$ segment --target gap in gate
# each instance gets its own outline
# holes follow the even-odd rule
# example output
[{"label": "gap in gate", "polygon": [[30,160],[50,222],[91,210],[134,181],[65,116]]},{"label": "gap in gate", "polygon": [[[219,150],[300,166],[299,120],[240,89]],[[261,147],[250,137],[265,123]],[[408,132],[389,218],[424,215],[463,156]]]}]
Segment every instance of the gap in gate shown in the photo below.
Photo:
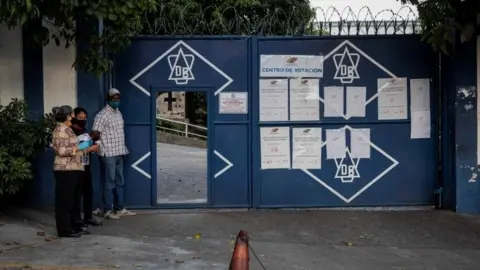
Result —
[{"label": "gap in gate", "polygon": [[178,204],[207,203],[209,185],[207,169],[208,165],[207,157],[208,141],[208,114],[207,95],[206,91],[186,91],[181,89],[176,91],[172,90],[156,92],[156,131],[157,137],[156,154],[157,166],[156,173],[157,204]]}]

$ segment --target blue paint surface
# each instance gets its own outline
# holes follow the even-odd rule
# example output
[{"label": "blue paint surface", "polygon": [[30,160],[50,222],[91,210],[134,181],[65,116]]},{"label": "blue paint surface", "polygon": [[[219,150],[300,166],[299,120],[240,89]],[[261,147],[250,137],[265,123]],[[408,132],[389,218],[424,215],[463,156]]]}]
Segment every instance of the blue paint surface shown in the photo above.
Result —
[{"label": "blue paint surface", "polygon": [[[155,124],[156,115],[155,100],[157,92],[174,91],[207,91],[208,119],[208,179],[209,191],[208,206],[229,207],[249,207],[249,201],[249,131],[248,114],[240,115],[219,115],[218,98],[214,93],[229,81],[228,77],[233,80],[224,91],[249,92],[248,67],[249,59],[247,39],[188,39],[181,43],[176,39],[140,39],[135,39],[126,52],[116,57],[115,86],[122,91],[122,102],[121,109],[124,116],[127,142],[130,152],[125,166],[126,188],[126,201],[128,205],[144,207],[156,205],[156,147]],[[175,84],[169,77],[171,71],[168,60],[168,56],[177,54],[180,49],[187,55],[194,55],[193,70],[194,79],[184,86]],[[213,153],[216,150],[235,165],[214,179],[214,175],[227,165]],[[130,80],[154,61],[158,61],[134,81],[148,93],[146,93],[134,86]],[[148,174],[150,178],[134,169],[131,165],[149,153],[148,157],[136,166]],[[205,59],[227,74],[227,79],[207,63]],[[179,45],[167,54],[163,54],[174,45]],[[224,53],[219,53],[219,48],[225,48]],[[191,49],[197,51],[199,55],[195,55]],[[157,59],[163,55],[163,59]]]},{"label": "blue paint surface", "polygon": [[[472,175],[471,167],[476,167],[476,108],[465,112],[464,101],[451,94],[457,86],[476,85],[475,45],[457,45],[454,60],[443,62],[445,72],[455,74],[439,84],[436,56],[427,45],[420,42],[418,36],[362,36],[347,39],[398,77],[417,78],[431,78],[431,139],[410,139],[410,119],[389,121],[377,119],[377,104],[376,99],[367,106],[365,118],[324,118],[322,103],[320,107],[321,121],[301,122],[259,123],[258,87],[260,54],[327,54],[345,40],[345,37],[261,38],[225,38],[215,37],[183,38],[136,38],[125,52],[115,57],[114,85],[123,92],[121,109],[124,115],[127,144],[131,153],[126,159],[125,166],[126,187],[125,198],[128,206],[143,208],[156,207],[156,166],[154,129],[155,111],[153,97],[159,91],[208,91],[209,119],[208,163],[209,193],[208,204],[201,207],[302,207],[412,205],[434,204],[433,190],[438,186],[438,165],[439,91],[445,101],[442,105],[443,125],[442,129],[445,152],[442,164],[444,171],[442,175],[447,204],[457,206],[457,211],[476,213],[480,212],[479,188],[477,182],[468,182]],[[321,127],[325,139],[325,129],[344,127],[346,125],[355,128],[370,128],[372,142],[399,162],[397,166],[347,204],[313,178],[318,178],[345,198],[353,196],[393,163],[371,148],[371,159],[361,159],[358,168],[361,178],[347,184],[333,178],[337,169],[333,160],[326,160],[326,148],[322,148],[322,170],[309,170],[313,177],[300,170],[260,170],[260,127]],[[242,115],[219,114],[218,99],[213,93],[228,81],[197,56],[192,70],[196,79],[181,87],[168,80],[170,72],[167,56],[135,80],[149,95],[136,88],[129,80],[181,40],[198,52],[228,75],[233,81],[224,92],[248,92],[249,101],[248,114]],[[89,112],[95,113],[103,107],[107,83],[79,72],[78,95],[79,104],[88,108]],[[52,152],[43,153],[35,167],[37,171],[35,204],[50,206],[53,202],[53,179],[51,171]],[[387,74],[361,55],[358,70],[360,77],[351,86],[367,86],[367,99],[376,93],[378,78],[388,78]],[[324,64],[324,74],[319,91],[321,97],[325,85],[341,85],[333,77],[336,68],[330,57]],[[235,165],[215,179],[214,175],[228,165],[214,154],[215,149]],[[151,176],[151,180],[132,168],[133,164],[150,152],[149,156],[136,165]],[[458,147],[456,153],[449,150],[453,140]],[[180,47],[188,54],[189,48],[182,45],[170,53],[176,53]],[[445,133],[453,130],[454,134],[449,138]],[[347,145],[349,145],[349,132],[347,132]],[[476,100],[467,100],[476,105]],[[183,204],[174,207],[188,207]]]},{"label": "blue paint surface", "polygon": [[454,71],[452,79],[456,87],[454,88],[455,100],[455,130],[454,134],[455,150],[455,154],[454,158],[455,162],[456,196],[456,212],[480,214],[480,187],[479,178],[475,176],[479,174],[477,163],[477,110],[476,106],[477,102],[476,87],[477,83],[476,74],[477,63],[476,62],[476,42],[473,41],[465,43],[457,42],[454,58]]},{"label": "blue paint surface", "polygon": [[[323,117],[323,103],[320,107],[320,121],[293,123],[259,123],[258,99],[254,99],[253,110],[253,163],[254,184],[257,188],[253,204],[258,207],[273,207],[352,206],[411,205],[434,204],[433,192],[437,175],[436,135],[437,123],[437,100],[435,80],[435,57],[427,46],[419,43],[418,37],[412,36],[382,37],[356,37],[349,39],[353,44],[398,77],[417,78],[431,78],[431,106],[432,130],[431,139],[410,139],[410,120],[378,120],[376,99],[366,106],[366,118],[353,117],[347,120],[341,118]],[[260,127],[286,126],[293,127],[318,127],[324,129],[343,128],[346,124],[354,128],[370,128],[372,142],[398,161],[398,165],[359,195],[347,203],[301,170],[260,170],[260,150],[259,137]],[[322,170],[309,170],[317,178],[348,200],[393,164],[390,160],[372,148],[370,159],[361,159],[358,168],[361,178],[351,183],[342,183],[340,179],[334,179],[337,167],[333,160],[326,160],[326,147],[322,147]],[[266,54],[276,54],[327,55],[346,39],[328,38],[304,39],[259,39],[253,55]],[[377,78],[390,78],[387,73],[361,55],[358,67],[359,78],[347,86],[367,86],[367,100],[377,92]],[[336,68],[331,56],[324,63],[324,76],[321,81],[319,96],[323,97],[323,86],[341,86],[340,80],[333,80]],[[253,92],[258,94],[258,84],[254,83]],[[343,53],[345,47],[341,47],[336,53]],[[357,53],[350,45],[348,51]],[[257,66],[259,61],[258,56],[254,61]],[[349,145],[349,135],[347,131],[347,145]],[[255,75],[254,82],[259,77]],[[325,131],[322,136],[325,141]]]}]

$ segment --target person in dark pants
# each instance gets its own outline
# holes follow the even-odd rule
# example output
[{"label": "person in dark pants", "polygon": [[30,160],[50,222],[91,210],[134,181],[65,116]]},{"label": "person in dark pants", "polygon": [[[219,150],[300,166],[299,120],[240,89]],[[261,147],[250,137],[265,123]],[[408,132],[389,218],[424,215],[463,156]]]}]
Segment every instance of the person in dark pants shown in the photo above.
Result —
[{"label": "person in dark pants", "polygon": [[99,150],[99,145],[78,144],[77,137],[71,128],[71,122],[74,117],[73,110],[70,106],[61,106],[52,109],[57,125],[52,134],[52,146],[55,151],[55,155],[53,167],[54,175],[56,180],[55,191],[55,215],[57,232],[59,237],[80,237],[83,230],[75,225],[75,205],[79,203],[77,194],[81,191],[81,184],[84,173],[84,167],[82,161],[82,156],[86,153],[95,152]]},{"label": "person in dark pants", "polygon": [[[76,210],[75,211],[76,219],[79,225],[83,227],[94,226],[99,226],[103,223],[93,217],[93,182],[90,164],[91,157],[91,153],[88,153],[88,155],[85,159],[83,180],[82,183],[82,191],[81,195],[83,198],[83,220],[81,220],[81,205],[75,205]],[[81,135],[88,134],[86,127],[87,119],[87,112],[84,108],[78,107],[74,109],[74,114],[75,118],[72,121],[72,128],[74,132],[77,136]],[[93,138],[96,142],[99,138]]]}]

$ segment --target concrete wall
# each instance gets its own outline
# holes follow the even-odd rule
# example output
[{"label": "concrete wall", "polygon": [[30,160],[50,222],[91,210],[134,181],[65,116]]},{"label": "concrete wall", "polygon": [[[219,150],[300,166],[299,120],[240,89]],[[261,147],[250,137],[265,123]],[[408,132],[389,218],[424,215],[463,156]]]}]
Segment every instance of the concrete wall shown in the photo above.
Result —
[{"label": "concrete wall", "polygon": [[23,61],[22,29],[9,30],[5,27],[0,26],[0,104],[5,105],[9,103],[12,98],[24,99]]},{"label": "concrete wall", "polygon": [[[76,54],[76,50],[74,46],[65,49],[65,41],[62,41],[60,47],[57,46],[53,40],[48,45],[43,48],[43,65],[44,109],[46,113],[50,112],[53,107],[61,105],[69,105],[73,107],[77,107],[77,75],[75,70],[72,66],[75,60]],[[44,22],[44,26],[50,29],[51,33],[55,33],[55,31]]]},{"label": "concrete wall", "polygon": [[[9,103],[12,98],[24,99],[28,104],[31,118],[36,119],[51,111],[52,107],[62,105],[69,105],[73,107],[79,105],[84,107],[93,115],[103,106],[102,93],[103,89],[99,80],[90,74],[75,71],[72,66],[75,60],[77,50],[85,48],[82,43],[78,44],[77,48],[73,46],[65,50],[64,41],[59,48],[53,41],[45,47],[37,46],[28,39],[30,32],[36,28],[27,26],[13,30],[0,27],[0,104],[4,105]],[[53,206],[54,202],[54,182],[52,170],[53,152],[49,150],[39,154],[34,165],[35,180],[30,183],[30,203],[34,205]],[[92,160],[94,175],[98,176],[98,160]],[[99,196],[99,184],[94,186],[95,192]],[[99,204],[100,198],[96,195],[95,204]],[[93,117],[90,117],[89,123],[91,127]],[[32,21],[32,25],[42,23]],[[49,27],[48,23],[43,25]]]},{"label": "concrete wall", "polygon": [[157,131],[157,142],[162,143],[172,144],[186,146],[206,149],[207,147],[207,143],[206,141],[193,138],[188,138],[184,136],[181,136],[168,133]]},{"label": "concrete wall", "polygon": [[[29,103],[43,103],[43,109],[42,113],[51,111],[52,107],[65,104],[73,107],[77,105],[77,72],[71,67],[75,60],[76,52],[75,46],[68,49],[62,47],[58,47],[53,41],[42,49],[42,68],[33,71],[42,77],[43,81],[41,98],[31,99]],[[39,89],[24,89],[24,82],[33,79],[29,78],[24,79],[24,66],[31,65],[36,65],[35,59],[24,59],[24,50],[30,51],[30,48],[24,48],[23,43],[22,29],[18,28],[13,30],[9,30],[4,27],[0,27],[0,104],[4,105],[9,103],[12,98],[24,99],[28,91],[33,92]],[[42,83],[37,81],[36,84]]]}]

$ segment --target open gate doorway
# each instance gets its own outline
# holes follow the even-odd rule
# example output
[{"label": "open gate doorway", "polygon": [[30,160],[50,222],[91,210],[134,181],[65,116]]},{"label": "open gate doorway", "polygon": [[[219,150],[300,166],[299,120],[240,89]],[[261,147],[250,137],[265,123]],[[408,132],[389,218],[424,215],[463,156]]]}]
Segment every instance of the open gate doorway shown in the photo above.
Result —
[{"label": "open gate doorway", "polygon": [[153,189],[157,191],[157,201],[158,205],[167,204],[207,204],[210,187],[208,168],[208,91],[195,89],[155,89],[156,97],[154,105],[156,121],[154,127],[156,142],[155,164],[156,179],[152,181]]}]

